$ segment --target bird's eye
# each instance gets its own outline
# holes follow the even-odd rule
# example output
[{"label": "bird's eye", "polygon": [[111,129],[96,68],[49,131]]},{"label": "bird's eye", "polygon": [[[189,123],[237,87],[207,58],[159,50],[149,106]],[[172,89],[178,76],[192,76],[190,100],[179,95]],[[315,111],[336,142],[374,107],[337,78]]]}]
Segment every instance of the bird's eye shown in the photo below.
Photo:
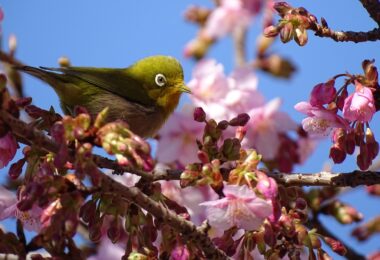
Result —
[{"label": "bird's eye", "polygon": [[167,81],[166,80],[165,76],[162,74],[157,74],[155,77],[155,83],[159,86],[161,87],[165,85]]}]

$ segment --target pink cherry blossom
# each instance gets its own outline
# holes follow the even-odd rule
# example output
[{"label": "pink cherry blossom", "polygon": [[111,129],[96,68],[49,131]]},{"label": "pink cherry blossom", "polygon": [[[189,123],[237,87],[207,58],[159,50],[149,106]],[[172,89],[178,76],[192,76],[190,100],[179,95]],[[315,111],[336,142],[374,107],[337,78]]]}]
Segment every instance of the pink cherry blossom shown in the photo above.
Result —
[{"label": "pink cherry blossom", "polygon": [[275,199],[278,193],[278,187],[276,182],[273,178],[269,177],[263,177],[265,178],[260,178],[260,179],[257,184],[256,187],[260,192],[262,194],[266,197],[265,198],[272,200]]},{"label": "pink cherry blossom", "polygon": [[244,8],[243,2],[240,0],[222,0],[221,5],[214,10],[209,17],[207,21],[204,33],[211,38],[219,38],[233,31],[238,27],[246,27],[250,24],[252,16],[249,10]]},{"label": "pink cherry blossom", "polygon": [[22,221],[24,228],[30,231],[34,231],[39,232],[41,228],[40,218],[42,211],[42,209],[35,205],[33,205],[32,209],[27,211],[20,211],[17,207],[18,200],[15,194],[2,186],[0,186],[0,221],[8,218],[15,217]]},{"label": "pink cherry blossom", "polygon": [[272,214],[272,207],[271,203],[256,196],[255,192],[246,186],[226,185],[223,190],[225,197],[219,200],[203,202],[204,203],[199,204],[206,207],[206,211],[210,225],[215,228],[221,230],[226,230],[234,226],[247,230],[257,230],[263,222],[265,218]]},{"label": "pink cherry blossom", "polygon": [[191,187],[181,188],[178,181],[161,181],[161,188],[162,192],[165,196],[181,205],[186,207],[191,218],[191,221],[197,225],[199,225],[204,221],[206,217],[204,209],[200,204],[201,202],[209,200],[217,200],[218,196],[209,186],[205,186]]},{"label": "pink cherry blossom", "polygon": [[11,133],[7,133],[6,135],[0,138],[0,169],[3,168],[8,165],[8,163],[12,160],[15,155],[17,148],[17,143],[14,137]]},{"label": "pink cherry blossom", "polygon": [[356,82],[356,88],[355,92],[348,96],[345,100],[343,110],[343,117],[352,122],[355,121],[363,122],[367,122],[372,119],[373,115],[376,111],[373,95],[371,89],[367,87],[362,86],[360,83]]},{"label": "pink cherry blossom", "polygon": [[325,83],[322,83],[315,85],[311,93],[310,100],[310,104],[313,106],[321,106],[325,104],[328,104],[334,100],[336,94],[336,90],[334,86],[335,81],[332,80]]},{"label": "pink cherry blossom", "polygon": [[159,133],[160,138],[157,145],[157,158],[159,162],[164,163],[179,162],[185,165],[185,164],[198,161],[196,139],[201,137],[203,129],[203,124],[194,122],[193,117],[183,112],[175,112],[164,126]]},{"label": "pink cherry blossom", "polygon": [[262,9],[263,5],[263,0],[222,0],[220,5],[212,12],[207,21],[206,26],[204,32],[205,36],[209,37],[213,39],[219,38],[224,36],[229,33],[233,32],[236,28],[243,27],[248,27],[254,16]]},{"label": "pink cherry blossom", "polygon": [[295,105],[296,110],[307,115],[307,118],[303,119],[302,124],[304,130],[312,137],[320,137],[327,136],[336,128],[349,129],[349,125],[347,121],[338,115],[333,111],[327,109],[323,107],[316,107],[307,102],[301,102]]},{"label": "pink cherry blossom", "polygon": [[297,124],[285,113],[278,110],[281,104],[281,100],[278,98],[269,102],[265,105],[261,107],[253,109],[247,113],[251,118],[247,125],[247,137],[244,145],[255,148],[262,155],[264,159],[269,160],[274,159],[280,146],[280,141],[279,134],[292,130],[297,130]]},{"label": "pink cherry blossom", "polygon": [[224,73],[223,65],[219,64],[214,60],[207,59],[198,63],[194,69],[192,80],[187,84],[192,90],[191,98],[195,106],[202,107],[205,111],[208,117],[217,120],[231,119],[239,114],[247,111],[253,108],[261,106],[264,104],[264,98],[257,90],[257,78],[253,73],[251,69],[245,68],[241,68],[235,71],[228,78]]},{"label": "pink cherry blossom", "polygon": [[14,211],[11,207],[17,203],[17,199],[15,194],[4,187],[2,186],[0,186],[0,220],[6,219],[7,218],[11,216]]}]

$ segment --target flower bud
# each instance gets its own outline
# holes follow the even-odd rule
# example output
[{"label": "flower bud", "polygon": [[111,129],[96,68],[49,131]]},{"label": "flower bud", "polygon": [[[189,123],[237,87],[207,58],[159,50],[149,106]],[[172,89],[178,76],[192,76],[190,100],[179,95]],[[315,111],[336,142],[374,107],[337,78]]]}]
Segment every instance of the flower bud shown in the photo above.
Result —
[{"label": "flower bud", "polygon": [[333,238],[328,237],[324,237],[324,241],[330,246],[333,251],[342,256],[346,254],[347,252],[346,248],[344,246],[340,241],[332,239]]},{"label": "flower bud", "polygon": [[345,149],[347,154],[353,154],[355,150],[355,135],[354,131],[349,131],[346,136],[345,145]]},{"label": "flower bud", "polygon": [[346,133],[345,129],[341,128],[338,128],[334,130],[332,138],[333,143],[334,143],[338,146],[342,148],[343,151],[345,146],[346,140]]},{"label": "flower bud", "polygon": [[360,146],[360,152],[357,157],[357,164],[361,170],[367,170],[371,164],[372,162],[372,158],[371,160],[370,155],[368,150],[368,146],[367,144],[363,142]]},{"label": "flower bud", "polygon": [[275,2],[274,6],[273,7],[279,14],[282,17],[293,9],[288,3],[284,2]]},{"label": "flower bud", "polygon": [[224,130],[228,127],[229,123],[227,120],[223,120],[218,123],[217,128],[220,128],[218,129]]},{"label": "flower bud", "polygon": [[203,109],[204,108],[198,107],[194,109],[194,111],[193,116],[195,121],[200,122],[204,122],[206,118],[206,114]]},{"label": "flower bud", "polygon": [[338,109],[343,110],[345,100],[348,96],[348,93],[347,88],[344,88],[342,92],[340,94],[337,99],[337,105]]},{"label": "flower bud", "polygon": [[249,115],[245,113],[242,113],[240,114],[236,117],[230,120],[229,123],[232,126],[245,126],[249,120],[250,119]]},{"label": "flower bud", "polygon": [[281,28],[282,27],[271,25],[265,28],[263,33],[265,37],[273,37],[277,36],[280,32]]},{"label": "flower bud", "polygon": [[223,154],[227,159],[228,160],[235,160],[239,159],[240,155],[240,150],[241,146],[240,141],[236,138],[227,138],[229,139],[225,139],[223,144],[222,149]]},{"label": "flower bud", "polygon": [[295,205],[297,209],[304,210],[307,208],[307,203],[305,199],[300,197],[299,196],[296,200]]},{"label": "flower bud", "polygon": [[299,46],[305,46],[308,40],[307,31],[306,29],[302,27],[299,27],[295,29],[294,39]]},{"label": "flower bud", "polygon": [[341,163],[345,160],[346,156],[346,152],[340,147],[336,144],[335,144],[330,148],[330,152],[329,157],[330,158],[337,164]]},{"label": "flower bud", "polygon": [[27,159],[23,158],[19,160],[11,165],[11,166],[8,173],[11,179],[15,180],[16,179],[21,175],[23,166],[25,164],[26,160]]},{"label": "flower bud", "polygon": [[283,43],[286,43],[293,39],[294,35],[293,27],[292,23],[288,22],[281,28],[280,33],[280,38]]},{"label": "flower bud", "polygon": [[334,86],[335,82],[335,80],[330,80],[329,82],[317,84],[313,89],[311,93],[310,100],[310,104],[313,106],[317,106],[331,103],[334,99],[336,94],[336,90]]},{"label": "flower bud", "polygon": [[367,127],[366,132],[366,139],[369,157],[372,161],[378,155],[379,151],[379,143],[376,141],[373,133],[369,127]]}]

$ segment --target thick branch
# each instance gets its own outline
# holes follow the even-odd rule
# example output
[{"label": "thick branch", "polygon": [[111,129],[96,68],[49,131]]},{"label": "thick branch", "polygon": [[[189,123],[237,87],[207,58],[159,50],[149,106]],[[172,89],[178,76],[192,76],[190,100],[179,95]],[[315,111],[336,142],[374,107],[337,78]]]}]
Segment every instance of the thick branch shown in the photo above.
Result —
[{"label": "thick branch", "polygon": [[318,231],[318,233],[324,236],[330,237],[341,242],[344,246],[346,248],[347,252],[344,256],[348,259],[363,260],[366,258],[364,256],[358,253],[351,247],[346,244],[340,239],[338,238],[332,233],[321,223],[317,217],[314,217],[308,224],[309,228],[316,228]]},{"label": "thick branch", "polygon": [[291,174],[281,173],[269,173],[268,175],[276,180],[278,184],[281,184],[285,186],[318,186],[341,187],[355,187],[361,185],[369,185],[380,184],[380,172],[364,171],[352,171],[354,172],[340,173],[321,172],[317,173],[295,173]]},{"label": "thick branch", "polygon": [[[133,202],[140,207],[146,210],[154,216],[159,219],[170,225],[188,239],[197,244],[204,252],[207,258],[222,259],[226,259],[227,257],[224,252],[215,247],[208,235],[197,229],[197,227],[192,223],[178,216],[172,211],[168,209],[159,203],[151,199],[135,187],[129,188],[117,182],[99,170],[98,172],[101,176],[103,182],[102,185],[103,192],[115,192],[126,199]],[[36,144],[42,149],[50,152],[57,153],[60,147],[42,132],[29,126],[24,122],[14,117],[4,110],[0,110],[0,118],[8,124],[14,134],[21,136],[31,143]],[[72,154],[69,159],[71,162],[75,162],[75,158]],[[99,161],[103,161],[101,158]]]},{"label": "thick branch", "polygon": [[370,16],[379,26],[380,28],[380,4],[379,0],[360,0],[360,1],[365,9],[366,9]]}]

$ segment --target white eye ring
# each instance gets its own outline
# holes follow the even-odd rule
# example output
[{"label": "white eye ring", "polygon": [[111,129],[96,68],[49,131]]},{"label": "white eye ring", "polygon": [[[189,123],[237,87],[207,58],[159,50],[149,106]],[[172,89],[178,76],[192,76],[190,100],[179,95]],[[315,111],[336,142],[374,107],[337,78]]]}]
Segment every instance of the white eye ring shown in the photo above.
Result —
[{"label": "white eye ring", "polygon": [[155,83],[159,86],[161,87],[165,85],[167,81],[166,82],[166,77],[162,74],[157,74],[155,77]]}]

